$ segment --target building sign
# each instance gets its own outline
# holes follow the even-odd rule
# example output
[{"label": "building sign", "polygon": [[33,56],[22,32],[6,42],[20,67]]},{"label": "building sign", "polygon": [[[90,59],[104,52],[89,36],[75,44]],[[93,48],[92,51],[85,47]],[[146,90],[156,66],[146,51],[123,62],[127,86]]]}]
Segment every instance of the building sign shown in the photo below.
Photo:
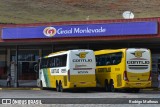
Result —
[{"label": "building sign", "polygon": [[98,24],[89,24],[71,25],[52,26],[45,26],[31,27],[27,27],[9,28],[3,28],[2,31],[2,39],[22,39],[41,38],[50,38],[69,37],[82,37],[107,36],[120,36],[139,35],[153,35],[158,34],[158,23],[155,21],[150,21],[146,22],[130,22],[116,23]]}]

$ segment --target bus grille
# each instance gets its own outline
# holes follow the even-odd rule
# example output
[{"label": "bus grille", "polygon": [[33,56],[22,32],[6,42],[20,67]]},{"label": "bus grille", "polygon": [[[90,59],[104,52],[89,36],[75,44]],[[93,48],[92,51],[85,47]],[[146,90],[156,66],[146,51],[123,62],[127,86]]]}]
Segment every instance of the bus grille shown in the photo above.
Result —
[{"label": "bus grille", "polygon": [[148,65],[129,65],[128,68],[131,69],[148,69]]}]

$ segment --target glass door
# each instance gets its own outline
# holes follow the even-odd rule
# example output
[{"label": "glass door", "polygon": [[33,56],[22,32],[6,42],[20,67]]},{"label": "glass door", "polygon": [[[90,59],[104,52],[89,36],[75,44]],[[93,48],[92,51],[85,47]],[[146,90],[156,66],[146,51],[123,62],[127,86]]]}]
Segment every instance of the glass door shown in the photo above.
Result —
[{"label": "glass door", "polygon": [[[18,80],[35,80],[37,79],[37,75],[35,71],[34,70],[34,66],[37,62],[39,57],[39,50],[19,50],[18,53]],[[11,62],[12,62],[16,61],[16,57],[15,55],[16,51],[12,50],[14,51],[11,51]]]},{"label": "glass door", "polygon": [[32,61],[19,61],[18,64],[19,80],[36,80],[37,78],[36,72],[34,70],[34,65],[38,62]]}]

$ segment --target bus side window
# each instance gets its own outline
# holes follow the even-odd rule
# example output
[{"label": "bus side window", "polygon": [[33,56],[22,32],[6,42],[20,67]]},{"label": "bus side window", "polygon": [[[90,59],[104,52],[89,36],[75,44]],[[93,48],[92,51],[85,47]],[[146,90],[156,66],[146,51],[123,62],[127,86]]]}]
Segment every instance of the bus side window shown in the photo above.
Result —
[{"label": "bus side window", "polygon": [[102,58],[101,63],[102,66],[106,64],[106,60],[103,56]]},{"label": "bus side window", "polygon": [[66,63],[67,59],[67,55],[63,55],[62,58],[62,67],[66,66],[66,65],[67,61]]},{"label": "bus side window", "polygon": [[52,67],[56,67],[55,66],[54,56],[52,59]]},{"label": "bus side window", "polygon": [[52,67],[55,67],[55,58],[53,56],[52,61]]},{"label": "bus side window", "polygon": [[112,61],[112,65],[115,65],[116,63],[115,56],[112,56],[111,61]]},{"label": "bus side window", "polygon": [[96,65],[99,66],[100,65],[99,62],[99,57],[97,55],[96,60]]},{"label": "bus side window", "polygon": [[106,58],[106,64],[104,65],[111,65],[111,59],[109,55],[107,55]]},{"label": "bus side window", "polygon": [[122,56],[122,52],[118,52],[120,53],[116,53],[115,60],[115,64],[119,64],[121,62]]},{"label": "bus side window", "polygon": [[57,56],[56,59],[56,67],[59,67],[59,60]]},{"label": "bus side window", "polygon": [[49,58],[45,59],[45,68],[49,67],[48,66],[48,59]]},{"label": "bus side window", "polygon": [[63,60],[62,57],[64,56],[60,56],[59,59],[59,67],[62,67]]},{"label": "bus side window", "polygon": [[51,62],[50,64],[51,58],[48,58],[47,64],[47,68],[50,68],[51,66]]},{"label": "bus side window", "polygon": [[103,58],[101,57],[99,57],[99,66],[102,66],[103,64]]}]

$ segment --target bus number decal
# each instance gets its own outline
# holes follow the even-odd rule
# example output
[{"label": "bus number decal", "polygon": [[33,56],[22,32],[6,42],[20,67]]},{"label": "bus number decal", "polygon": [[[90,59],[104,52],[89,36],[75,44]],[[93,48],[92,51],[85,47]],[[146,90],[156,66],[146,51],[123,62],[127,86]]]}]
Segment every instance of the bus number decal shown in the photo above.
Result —
[{"label": "bus number decal", "polygon": [[92,62],[92,59],[73,59],[72,62]]},{"label": "bus number decal", "polygon": [[98,72],[111,72],[111,67],[107,67],[109,68],[100,68],[99,67]]},{"label": "bus number decal", "polygon": [[61,73],[66,73],[66,69],[61,69]]},{"label": "bus number decal", "polygon": [[78,71],[78,74],[88,74],[88,71]]},{"label": "bus number decal", "polygon": [[115,71],[120,71],[120,68],[115,68]]},{"label": "bus number decal", "polygon": [[51,73],[59,73],[59,69],[51,69]]}]

